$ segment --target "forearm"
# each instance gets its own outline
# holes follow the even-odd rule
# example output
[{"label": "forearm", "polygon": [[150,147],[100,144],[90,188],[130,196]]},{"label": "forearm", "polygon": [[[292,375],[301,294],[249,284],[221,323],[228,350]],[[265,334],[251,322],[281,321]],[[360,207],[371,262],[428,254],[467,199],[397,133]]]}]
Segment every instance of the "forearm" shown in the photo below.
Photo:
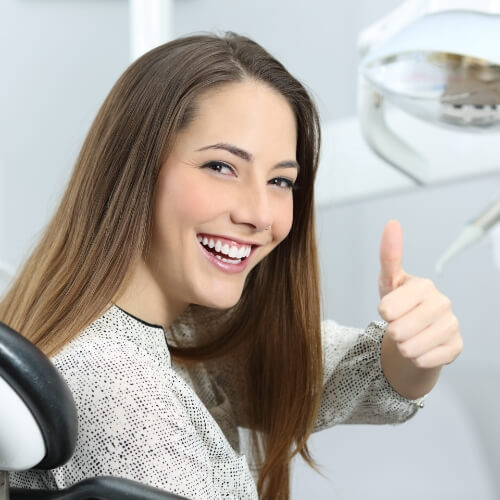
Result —
[{"label": "forearm", "polygon": [[382,342],[381,353],[381,365],[385,376],[391,385],[399,394],[410,399],[416,399],[425,395],[433,388],[437,381],[440,373],[441,367],[431,368],[419,368],[409,359],[402,356],[399,351],[395,343],[388,335],[384,335]]}]

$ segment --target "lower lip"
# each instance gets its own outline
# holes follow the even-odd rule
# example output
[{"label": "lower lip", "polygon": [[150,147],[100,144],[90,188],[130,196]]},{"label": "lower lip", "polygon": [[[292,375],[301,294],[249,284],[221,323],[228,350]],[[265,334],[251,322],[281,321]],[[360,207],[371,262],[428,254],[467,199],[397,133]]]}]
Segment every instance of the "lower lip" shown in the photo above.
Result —
[{"label": "lower lip", "polygon": [[217,258],[202,245],[198,242],[197,242],[202,252],[209,261],[220,270],[230,273],[237,273],[241,272],[245,270],[252,255],[254,251],[253,247],[248,257],[237,264],[233,264],[225,262]]}]

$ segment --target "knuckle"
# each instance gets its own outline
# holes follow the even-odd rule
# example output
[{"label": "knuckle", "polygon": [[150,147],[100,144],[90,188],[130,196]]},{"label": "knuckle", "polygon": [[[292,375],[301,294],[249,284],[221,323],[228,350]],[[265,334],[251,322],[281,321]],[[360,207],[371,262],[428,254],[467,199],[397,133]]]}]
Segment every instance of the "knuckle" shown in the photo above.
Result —
[{"label": "knuckle", "polygon": [[431,290],[435,288],[434,284],[432,280],[428,278],[423,278],[422,281],[423,288],[426,290]]},{"label": "knuckle", "polygon": [[390,335],[393,340],[397,341],[401,339],[401,333],[400,328],[396,326],[392,326],[390,329]]},{"label": "knuckle", "polygon": [[378,306],[378,311],[380,315],[384,318],[390,317],[389,316],[389,308],[386,302],[385,301],[381,301]]},{"label": "knuckle", "polygon": [[400,345],[398,348],[401,355],[405,358],[410,358],[412,357],[411,348],[408,346],[404,345]]},{"label": "knuckle", "polygon": [[445,309],[451,309],[451,299],[448,297],[444,295],[442,295],[441,298],[442,308]]},{"label": "knuckle", "polygon": [[413,364],[418,368],[425,368],[426,366],[425,358],[421,357],[417,358],[416,357],[413,361]]}]

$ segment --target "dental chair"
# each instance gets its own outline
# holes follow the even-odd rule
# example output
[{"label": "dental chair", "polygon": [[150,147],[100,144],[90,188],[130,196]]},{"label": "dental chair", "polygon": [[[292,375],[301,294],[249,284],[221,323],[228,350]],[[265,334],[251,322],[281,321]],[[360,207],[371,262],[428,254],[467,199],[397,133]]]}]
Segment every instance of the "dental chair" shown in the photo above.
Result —
[{"label": "dental chair", "polygon": [[86,479],[64,490],[44,490],[9,488],[8,471],[47,470],[61,466],[69,460],[75,449],[77,437],[77,413],[71,393],[63,378],[49,360],[38,348],[17,332],[0,322],[0,500],[23,500],[27,499],[60,500],[154,500],[187,499],[128,479],[109,477],[96,477]]}]

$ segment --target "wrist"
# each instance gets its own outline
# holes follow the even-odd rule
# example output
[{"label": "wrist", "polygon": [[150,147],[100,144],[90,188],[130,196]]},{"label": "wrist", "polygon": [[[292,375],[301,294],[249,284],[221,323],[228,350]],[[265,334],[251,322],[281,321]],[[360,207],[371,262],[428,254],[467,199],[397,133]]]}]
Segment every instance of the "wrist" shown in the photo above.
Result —
[{"label": "wrist", "polygon": [[442,367],[422,368],[415,365],[411,359],[403,357],[399,351],[397,345],[387,334],[383,336],[381,350],[381,364],[382,370],[391,387],[402,396],[411,399],[417,399],[422,397],[429,393],[436,383]]}]

